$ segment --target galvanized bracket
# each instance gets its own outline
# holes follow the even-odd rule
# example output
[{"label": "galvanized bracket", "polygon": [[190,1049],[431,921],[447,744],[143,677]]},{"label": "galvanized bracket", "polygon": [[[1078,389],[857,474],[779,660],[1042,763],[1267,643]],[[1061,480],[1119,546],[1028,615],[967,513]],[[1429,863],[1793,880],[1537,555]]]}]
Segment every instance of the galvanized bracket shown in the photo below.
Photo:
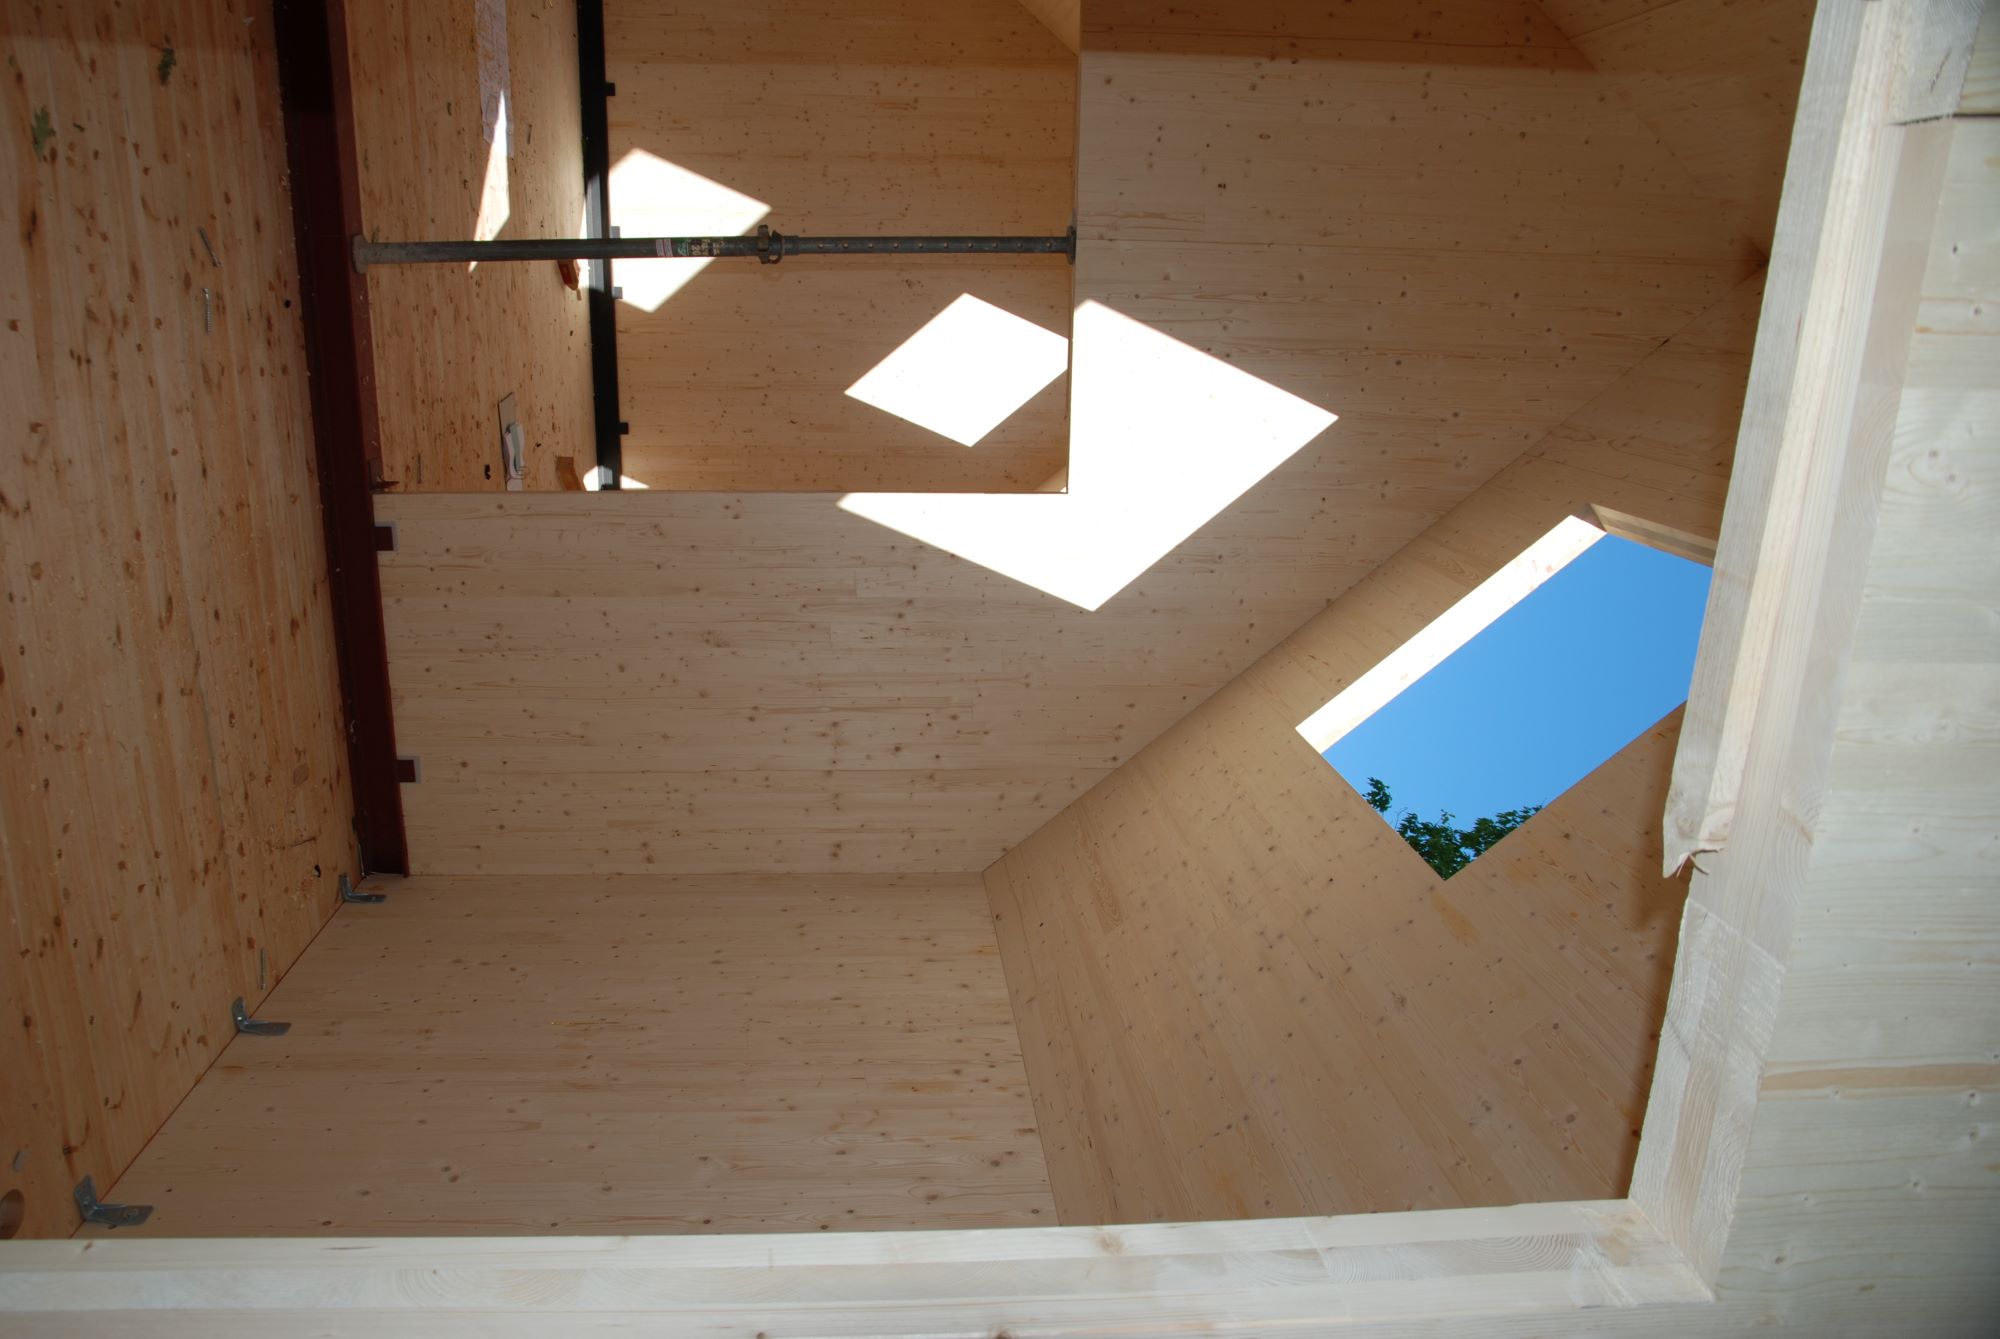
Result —
[{"label": "galvanized bracket", "polygon": [[106,1203],[99,1201],[92,1176],[86,1175],[75,1188],[74,1195],[76,1204],[84,1222],[99,1224],[115,1228],[140,1225],[147,1221],[153,1211],[153,1206]]},{"label": "galvanized bracket", "polygon": [[276,1022],[253,1019],[248,1015],[243,999],[239,996],[232,1002],[232,1012],[236,1031],[242,1034],[266,1036],[283,1035],[289,1031],[291,1024],[287,1022]]},{"label": "galvanized bracket", "polygon": [[347,876],[344,872],[339,875],[338,885],[341,903],[379,904],[386,901],[386,893],[378,892],[365,892],[354,889]]}]

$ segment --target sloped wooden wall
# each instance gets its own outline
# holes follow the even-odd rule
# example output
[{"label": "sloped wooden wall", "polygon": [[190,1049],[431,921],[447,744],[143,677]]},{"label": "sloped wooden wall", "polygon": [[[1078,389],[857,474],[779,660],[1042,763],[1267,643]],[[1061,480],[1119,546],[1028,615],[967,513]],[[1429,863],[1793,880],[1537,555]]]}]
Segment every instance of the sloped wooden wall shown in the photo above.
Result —
[{"label": "sloped wooden wall", "polygon": [[984,892],[977,874],[416,879],[390,883],[388,903],[344,910],[268,1006],[293,1027],[285,1038],[247,1038],[206,1076],[119,1185],[119,1195],[156,1207],[139,1234],[155,1236],[799,1232],[1036,1226],[1056,1219]]},{"label": "sloped wooden wall", "polygon": [[[1213,32],[1124,32],[1125,50],[1085,51],[1081,111],[1083,188],[1078,293],[1341,418],[1094,612],[837,508],[834,497],[637,494],[622,498],[385,496],[378,514],[399,523],[400,549],[383,560],[400,744],[423,759],[423,782],[404,788],[414,861],[432,873],[981,869],[1132,755],[1735,287],[1755,267],[1755,252],[1533,6],[1464,6],[1411,32],[1398,5],[1345,6],[1290,53],[1242,54]],[[1057,544],[1069,495],[1025,497],[992,518],[1022,548]],[[1197,468],[1163,482],[1198,494],[1209,486]],[[1134,405],[1188,388],[1139,386]],[[1223,44],[1225,54],[1175,54],[1198,41]],[[1089,504],[1118,510],[1117,484]],[[1244,445],[1217,434],[1218,458]]]},{"label": "sloped wooden wall", "polygon": [[1749,280],[1214,697],[987,871],[1059,1208],[1066,1223],[1348,1213],[1619,1196],[1629,1177],[1686,889],[1658,874],[1661,820],[1679,717],[1670,715],[1449,883],[1437,877],[1295,730],[1322,704],[1571,512],[1595,502],[1710,537],[1717,529],[1761,294]]},{"label": "sloped wooden wall", "polygon": [[1597,71],[1616,97],[1660,137],[1675,159],[1700,183],[1704,194],[1725,200],[1727,214],[1739,231],[1768,255],[1813,10],[1812,0],[1543,0],[1542,8]]}]

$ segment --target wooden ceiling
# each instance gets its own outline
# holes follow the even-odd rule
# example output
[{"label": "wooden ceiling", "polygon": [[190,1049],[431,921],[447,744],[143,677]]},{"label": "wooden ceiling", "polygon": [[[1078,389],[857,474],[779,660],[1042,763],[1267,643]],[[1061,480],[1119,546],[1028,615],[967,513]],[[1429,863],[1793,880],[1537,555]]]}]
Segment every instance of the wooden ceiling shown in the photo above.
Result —
[{"label": "wooden ceiling", "polygon": [[[619,92],[610,101],[613,218],[627,236],[748,231],[759,219],[789,234],[1061,234],[1072,219],[1075,172],[1075,57],[1013,0],[938,5],[931,0],[737,0],[729,5],[681,6],[614,0],[606,4],[607,73]],[[1068,335],[1072,271],[1058,258],[897,258],[715,264],[660,301],[661,272],[700,267],[701,261],[619,263],[618,356],[626,475],[653,489],[818,490],[853,488],[1033,491],[1061,474],[1066,456],[1068,382],[1059,376],[970,449],[845,392],[964,292],[1056,334]],[[717,194],[730,205],[707,227]]]},{"label": "wooden ceiling", "polygon": [[[1754,271],[1762,256],[1738,202],[1708,186],[1534,5],[1472,5],[1414,27],[1399,4],[1347,5],[1309,31],[1262,30],[1237,7],[1177,11],[1173,29],[1127,25],[1112,6],[1087,12],[1081,83],[1078,300],[1093,302],[1340,418],[1093,612],[839,508],[829,495],[383,497],[379,514],[399,522],[400,550],[382,556],[401,749],[423,757],[423,783],[405,788],[417,868],[434,872],[980,869],[1196,705]],[[933,537],[948,543],[954,506],[1012,523],[1022,552],[1045,549],[1076,516],[1116,517],[1119,506],[1079,478],[1068,496],[933,501]],[[1204,395],[1180,378],[1127,393],[1158,419],[1158,399]],[[1212,485],[1182,457],[1148,486],[1199,492]],[[1257,445],[1223,426],[1211,433],[1217,461]]]},{"label": "wooden ceiling", "polygon": [[[574,5],[564,0],[515,0],[502,7],[505,31],[477,31],[475,8],[405,0],[350,6],[347,21],[362,213],[368,234],[379,241],[577,236],[584,209]],[[497,404],[511,393],[526,436],[527,488],[554,490],[595,462],[586,304],[551,261],[528,264],[374,266],[367,276],[384,476],[402,491],[501,491],[506,482],[499,458]],[[482,67],[481,48],[494,49],[512,135],[489,138],[481,101],[496,66]]]}]

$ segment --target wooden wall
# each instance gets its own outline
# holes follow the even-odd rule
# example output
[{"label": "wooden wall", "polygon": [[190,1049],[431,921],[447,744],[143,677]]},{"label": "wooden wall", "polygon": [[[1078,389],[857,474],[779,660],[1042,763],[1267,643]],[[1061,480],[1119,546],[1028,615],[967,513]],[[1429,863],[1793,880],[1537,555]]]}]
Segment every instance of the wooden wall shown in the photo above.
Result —
[{"label": "wooden wall", "polygon": [[1987,3],[1982,6],[1979,31],[1966,74],[1960,110],[1962,115],[1973,116],[2000,113],[2000,7]]},{"label": "wooden wall", "polygon": [[[1015,0],[982,0],[942,6],[917,0],[749,0],[725,6],[670,7],[616,0],[606,6],[615,216],[627,235],[691,230],[666,203],[626,188],[614,166],[629,153],[649,154],[762,203],[779,232],[825,234],[1061,234],[1074,216],[1076,57]],[[772,268],[738,261],[713,264],[651,313],[630,302],[619,305],[618,342],[626,473],[654,489],[1033,491],[1060,474],[1067,456],[1067,381],[1060,377],[971,449],[845,395],[845,390],[964,292],[1067,336],[1073,274],[1060,258],[967,259],[795,259]],[[968,347],[963,359],[975,374],[989,351]],[[628,261],[613,271],[620,282],[640,269]]]},{"label": "wooden wall", "polygon": [[[495,155],[482,130],[478,5],[384,0],[347,7],[363,220],[368,236],[382,241],[472,238],[491,170],[504,163],[505,224],[493,236],[508,238],[579,236],[584,216],[574,5],[566,0],[495,0],[505,15],[511,158]],[[586,304],[549,263],[373,267],[368,278],[385,478],[402,492],[503,490],[497,406],[511,392],[527,438],[528,488],[562,489],[558,459],[569,458],[581,476],[596,460]]]},{"label": "wooden wall", "polygon": [[[1973,117],[1910,134],[1945,139],[1951,151],[1901,401],[1888,458],[1830,534],[1861,571],[1827,621],[1857,619],[1853,637],[1819,638],[1807,683],[1827,696],[1756,735],[1794,757],[1758,756],[1737,846],[1705,861],[1696,893],[1715,899],[1708,929],[1675,993],[1716,999],[1709,977],[1761,976],[1769,990],[1736,997],[1739,1007],[1679,1036],[1700,1062],[1669,1090],[1648,1136],[1700,1192],[1703,1238],[1726,1251],[1711,1289],[1689,1264],[1684,1224],[1647,1223],[1662,1199],[1327,1220],[923,1237],[835,1244],[812,1236],[763,1243],[759,1269],[743,1270],[737,1243],[613,1238],[548,1245],[452,1242],[29,1243],[0,1254],[0,1308],[28,1335],[122,1326],[170,1336],[263,1333],[278,1325],[342,1335],[430,1332],[473,1310],[501,1330],[622,1333],[644,1317],[683,1332],[745,1325],[922,1333],[1106,1327],[1331,1328],[1358,1335],[1733,1335],[1769,1329],[1816,1335],[1986,1334],[2000,1305],[2000,1208],[1990,1131],[2000,999],[1990,980],[2000,923],[1992,845],[2000,782],[1994,727],[2000,651],[1992,636],[1993,506],[2000,479],[2000,398],[1991,314],[2000,300],[2000,132]],[[1737,1106],[1751,1115],[1735,1140],[1717,1115]],[[1829,12],[1848,23],[1886,7],[1856,3]]]},{"label": "wooden wall", "polygon": [[1023,7],[1037,18],[1067,48],[1073,52],[1080,51],[1081,0],[1021,0]]},{"label": "wooden wall", "polygon": [[1543,0],[1543,9],[1629,108],[1655,133],[1708,194],[1723,200],[1731,224],[1768,256],[1815,0]]},{"label": "wooden wall", "polygon": [[0,1193],[22,1191],[27,1235],[67,1234],[78,1222],[70,1191],[86,1173],[105,1191],[229,1039],[231,997],[259,1000],[322,925],[355,856],[314,475],[281,122],[266,12],[251,3],[76,4],[11,13],[0,34],[7,58],[0,214],[0,392],[10,431],[0,462],[0,984],[8,1022],[0,1041]]},{"label": "wooden wall", "polygon": [[[2000,1033],[2000,883],[1995,870],[1995,817],[2000,814],[2000,636],[1994,614],[2000,572],[1994,525],[2000,497],[2000,122],[1969,114],[1928,128],[1946,146],[1944,181],[1928,254],[1871,544],[1840,558],[1866,566],[1853,636],[1828,706],[1832,738],[1824,786],[1794,800],[1814,817],[1810,865],[1794,911],[1784,920],[1763,908],[1753,932],[1784,934],[1789,949],[1718,1293],[1740,1307],[1778,1296],[1799,1328],[1864,1335],[1914,1326],[1933,1333],[1978,1333],[2000,1312],[2000,1181],[1985,1115],[2000,1096],[1993,1041]],[[1740,933],[1753,929],[1718,907]]]},{"label": "wooden wall", "polygon": [[1274,504],[1270,529],[1356,545],[1378,564],[1756,269],[1756,251],[1727,221],[1724,198],[1692,177],[1532,4],[1450,5],[1413,24],[1406,5],[1361,3],[1310,14],[1283,4],[1160,6],[1117,3],[1087,9],[1079,170],[1082,231],[1077,290],[1339,415],[1325,470]]},{"label": "wooden wall", "polygon": [[977,875],[920,877],[425,879],[389,883],[387,904],[345,908],[265,1012],[294,1024],[285,1038],[244,1038],[206,1078],[120,1186],[120,1194],[158,1207],[143,1233],[166,1236],[748,1232],[1026,1226],[1055,1220],[992,926]]},{"label": "wooden wall", "polygon": [[[1640,123],[1620,113],[1534,8],[1466,7],[1459,29],[1411,40],[1389,10],[1353,6],[1354,49],[1326,40],[1312,60],[1111,51],[1086,55],[1082,110],[1086,182],[1078,292],[1341,417],[1094,613],[841,510],[831,497],[637,494],[619,499],[383,497],[378,515],[399,522],[400,549],[383,560],[399,740],[425,767],[404,796],[417,868],[439,873],[982,869],[1396,551],[1746,277],[1751,254]],[[1069,505],[1118,510],[1116,484],[1092,496],[928,499],[949,532],[958,506],[1035,553],[1064,542]],[[1122,440],[1115,410],[1071,448],[1143,461],[1146,443]],[[1204,387],[1143,382],[1097,395],[1147,408]],[[1170,481],[1197,493],[1207,486],[1197,466]]]},{"label": "wooden wall", "polygon": [[1296,733],[1297,724],[1570,512],[1596,502],[1695,533],[1716,533],[1762,286],[1753,279],[1687,328],[1262,660],[987,871],[1058,1204],[1067,1224],[1342,1213],[1619,1196],[1629,1177],[1686,889],[1659,876],[1660,829],[1679,714],[1650,730],[1447,884]]}]

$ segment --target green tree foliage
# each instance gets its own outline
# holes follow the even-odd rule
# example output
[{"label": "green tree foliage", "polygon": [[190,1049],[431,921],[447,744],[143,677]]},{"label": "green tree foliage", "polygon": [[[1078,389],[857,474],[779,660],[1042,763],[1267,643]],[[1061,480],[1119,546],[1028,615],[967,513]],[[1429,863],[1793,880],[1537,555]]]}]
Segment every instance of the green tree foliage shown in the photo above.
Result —
[{"label": "green tree foliage", "polygon": [[[1400,835],[1443,878],[1450,878],[1541,809],[1540,804],[1502,811],[1476,820],[1470,827],[1458,827],[1452,814],[1442,810],[1436,820],[1424,820],[1414,812],[1406,809],[1393,824]],[[1378,812],[1387,816],[1394,802],[1390,790],[1380,778],[1369,777],[1364,799]]]}]

